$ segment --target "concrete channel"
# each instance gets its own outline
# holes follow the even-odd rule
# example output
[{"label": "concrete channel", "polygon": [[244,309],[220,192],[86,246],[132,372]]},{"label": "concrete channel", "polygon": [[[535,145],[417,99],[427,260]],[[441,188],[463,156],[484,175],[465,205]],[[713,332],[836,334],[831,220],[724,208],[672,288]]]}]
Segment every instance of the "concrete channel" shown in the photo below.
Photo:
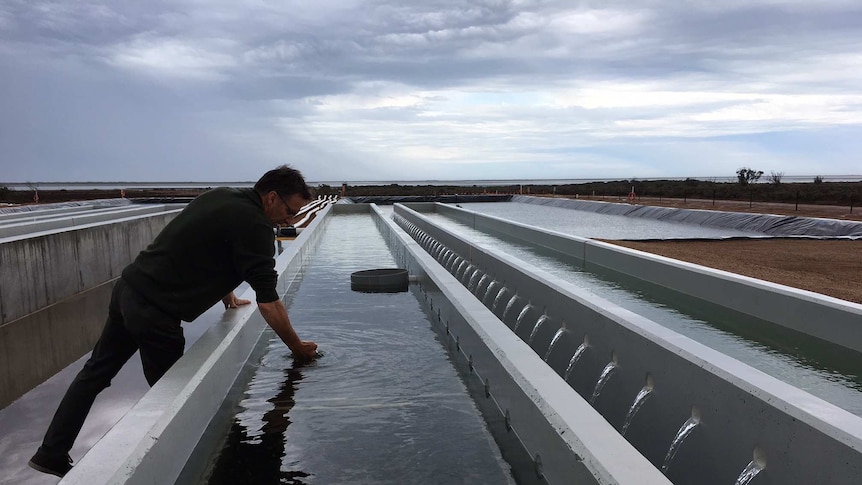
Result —
[{"label": "concrete channel", "polygon": [[[332,213],[364,213],[378,227],[395,259],[414,277],[411,289],[430,315],[434,326],[519,483],[719,484],[855,483],[862,474],[862,419],[735,360],[518,261],[471,244],[408,207],[397,204],[392,219],[373,204],[338,204],[326,207],[277,259],[279,294],[285,294],[302,279],[303,270],[319,244]],[[202,461],[218,446],[219,438],[207,434],[237,397],[232,391],[246,381],[257,357],[265,323],[253,305],[225,315],[191,347],[183,358],[85,455],[61,484],[140,483],[178,483],[205,465]],[[667,283],[683,287],[715,284],[691,282],[727,277],[629,251],[614,252],[583,241],[574,246],[584,261],[598,261],[615,268],[633,267],[646,277],[660,273]],[[786,305],[811,298],[766,285],[760,298]],[[541,234],[561,250],[570,250],[572,242]],[[514,230],[498,221],[469,216],[505,231]]]},{"label": "concrete channel", "polygon": [[[732,483],[748,465],[769,462],[757,483],[853,483],[862,466],[862,419],[750,367],[547,274],[529,269],[525,263],[496,255],[438,227],[422,215],[406,207],[396,206],[396,217],[417,240],[520,337],[609,421],[622,430],[631,417],[626,415],[642,392],[653,395],[628,429],[627,439],[657,467],[665,468],[670,479],[684,483]],[[620,250],[615,267],[636,263],[639,253]],[[501,220],[485,220],[508,234],[525,227],[503,227]],[[563,246],[572,243],[552,234],[544,244]],[[687,273],[676,267],[679,287],[685,283]],[[653,260],[651,274],[663,274],[666,270],[656,267],[661,261]],[[584,344],[597,359],[581,359]],[[610,249],[605,247],[604,262],[614,259]],[[581,247],[588,261],[587,241]],[[712,277],[721,278],[727,275],[716,273]],[[674,457],[671,451],[683,450]]]}]

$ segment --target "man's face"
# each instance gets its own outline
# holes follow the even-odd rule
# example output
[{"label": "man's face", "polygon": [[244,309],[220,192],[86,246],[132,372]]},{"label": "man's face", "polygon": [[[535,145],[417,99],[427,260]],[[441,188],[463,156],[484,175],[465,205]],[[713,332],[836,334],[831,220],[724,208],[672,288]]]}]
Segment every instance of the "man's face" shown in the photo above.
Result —
[{"label": "man's face", "polygon": [[270,191],[266,197],[268,204],[265,205],[265,212],[269,220],[275,225],[289,225],[296,214],[302,207],[308,203],[300,194],[292,194],[288,196],[283,196],[274,191]]}]

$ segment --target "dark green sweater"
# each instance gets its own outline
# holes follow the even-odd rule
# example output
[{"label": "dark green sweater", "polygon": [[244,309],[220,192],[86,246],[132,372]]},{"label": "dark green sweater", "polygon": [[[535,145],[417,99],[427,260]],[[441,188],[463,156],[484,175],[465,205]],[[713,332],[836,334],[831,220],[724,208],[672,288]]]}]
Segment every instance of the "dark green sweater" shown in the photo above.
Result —
[{"label": "dark green sweater", "polygon": [[244,280],[255,290],[257,302],[270,302],[278,300],[276,289],[277,275],[274,269],[274,235],[273,226],[264,213],[260,196],[252,189],[216,188],[198,196],[174,219],[161,232],[152,243],[123,271],[122,276],[132,288],[161,310],[184,321],[192,321],[232,291]]}]

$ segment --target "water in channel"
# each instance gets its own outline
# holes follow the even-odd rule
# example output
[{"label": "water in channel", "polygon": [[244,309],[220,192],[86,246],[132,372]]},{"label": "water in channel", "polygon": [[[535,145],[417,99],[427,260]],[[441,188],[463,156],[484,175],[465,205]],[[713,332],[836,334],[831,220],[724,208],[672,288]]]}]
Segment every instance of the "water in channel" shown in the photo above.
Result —
[{"label": "water in channel", "polygon": [[[436,213],[423,213],[436,224],[470,241],[475,245],[508,254],[598,296],[736,359],[857,415],[862,416],[862,358],[860,354],[739,313],[664,289],[647,285],[640,281],[617,274],[600,274],[583,271],[576,260],[531,245],[490,235]],[[557,215],[541,211],[552,209],[588,214],[584,212],[541,206],[530,206],[531,224],[540,227],[550,226]],[[473,210],[478,206],[496,206],[494,210],[502,214],[506,207],[531,205],[512,203],[465,204],[466,209]],[[570,234],[581,235],[576,228],[567,228]],[[595,237],[609,238],[608,234],[594,234]],[[636,238],[636,234],[630,233],[624,237]]]},{"label": "water in channel", "polygon": [[350,290],[350,275],[353,271],[397,266],[370,215],[333,215],[297,289],[290,296],[289,314],[300,337],[316,341],[323,356],[313,363],[304,366],[293,363],[290,353],[270,329],[266,331],[267,348],[247,388],[232,423],[224,447],[213,461],[208,484],[265,483],[313,484],[372,484],[511,483],[510,473],[466,389],[436,337],[426,313],[412,293],[358,293]]}]

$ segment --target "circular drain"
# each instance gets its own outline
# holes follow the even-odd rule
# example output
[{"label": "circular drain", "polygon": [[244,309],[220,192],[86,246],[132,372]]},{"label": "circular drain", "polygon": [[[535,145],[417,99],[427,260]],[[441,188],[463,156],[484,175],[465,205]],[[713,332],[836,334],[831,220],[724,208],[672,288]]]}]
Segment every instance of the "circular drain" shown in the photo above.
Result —
[{"label": "circular drain", "polygon": [[408,270],[399,268],[391,268],[389,269],[376,269],[359,271],[351,274],[351,289],[355,291],[373,293],[385,293],[404,292],[408,290],[409,281]]}]

